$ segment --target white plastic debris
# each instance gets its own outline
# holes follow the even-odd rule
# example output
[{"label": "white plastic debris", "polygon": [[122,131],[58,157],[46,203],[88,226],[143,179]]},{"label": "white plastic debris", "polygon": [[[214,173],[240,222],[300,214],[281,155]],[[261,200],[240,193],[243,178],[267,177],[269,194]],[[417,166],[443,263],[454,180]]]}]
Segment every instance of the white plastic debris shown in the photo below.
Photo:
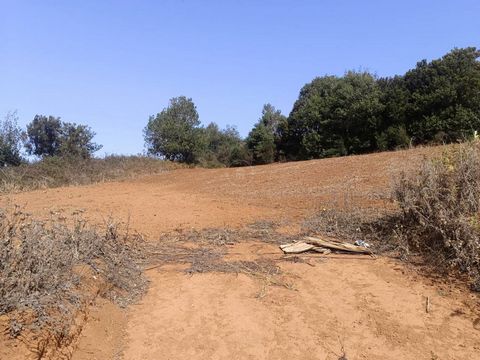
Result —
[{"label": "white plastic debris", "polygon": [[361,247],[369,248],[370,246],[371,245],[367,243],[363,240],[356,240],[354,244],[357,246],[363,246]]}]

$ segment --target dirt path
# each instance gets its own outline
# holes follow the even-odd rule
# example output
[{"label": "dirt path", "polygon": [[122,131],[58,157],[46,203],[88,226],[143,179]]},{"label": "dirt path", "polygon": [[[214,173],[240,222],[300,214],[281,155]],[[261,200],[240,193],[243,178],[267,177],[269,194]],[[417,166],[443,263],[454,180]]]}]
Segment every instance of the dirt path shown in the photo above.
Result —
[{"label": "dirt path", "polygon": [[[473,295],[448,286],[438,287],[393,260],[337,257],[314,263],[315,267],[299,263],[278,263],[292,280],[293,289],[271,286],[265,292],[261,281],[244,275],[218,274],[186,275],[175,266],[147,271],[151,286],[145,297],[125,312],[103,301],[97,304],[79,342],[74,360],[99,359],[314,359],[339,359],[344,348],[348,359],[480,359],[480,331],[474,328],[474,318],[466,305],[475,301]],[[182,228],[201,228],[215,226],[237,227],[259,220],[284,220],[293,228],[306,216],[333,200],[344,201],[354,195],[362,204],[382,206],[391,180],[401,169],[415,164],[432,150],[420,150],[236,169],[205,170],[201,169],[181,170],[133,181],[31,192],[9,197],[9,201],[22,204],[29,210],[41,216],[48,216],[49,211],[85,209],[88,217],[98,222],[110,214],[130,221],[131,226],[155,241],[161,232]],[[276,247],[262,243],[246,242],[229,249],[246,257],[275,257]],[[432,310],[426,314],[424,301],[429,296]]]}]

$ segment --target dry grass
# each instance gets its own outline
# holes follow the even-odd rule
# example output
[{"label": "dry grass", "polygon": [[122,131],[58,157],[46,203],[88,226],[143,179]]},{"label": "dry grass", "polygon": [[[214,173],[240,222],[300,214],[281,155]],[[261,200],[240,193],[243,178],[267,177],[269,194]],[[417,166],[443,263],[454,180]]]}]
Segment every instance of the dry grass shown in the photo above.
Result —
[{"label": "dry grass", "polygon": [[278,227],[282,224],[276,222],[260,220],[240,228],[228,228],[224,227],[218,228],[206,228],[201,230],[191,229],[184,229],[180,228],[171,232],[161,234],[159,242],[160,246],[167,247],[173,244],[191,243],[199,246],[216,248],[217,250],[221,248],[225,245],[232,245],[241,241],[250,240],[256,240],[262,242],[276,244],[282,244],[299,238],[297,236],[282,234],[277,231]]},{"label": "dry grass", "polygon": [[399,180],[394,190],[394,195],[400,209],[399,220],[396,231],[404,237],[408,246],[408,250],[420,252],[432,265],[441,270],[458,270],[469,275],[474,289],[480,291],[480,142],[476,141],[444,152],[442,156],[432,161],[426,161],[417,174],[405,175]]},{"label": "dry grass", "polygon": [[340,207],[328,207],[305,222],[304,231],[308,233],[317,233],[346,240],[362,239],[375,244],[376,251],[391,251],[406,260],[420,255],[428,267],[435,272],[443,274],[453,271],[468,274],[473,290],[480,291],[480,144],[478,141],[447,148],[443,155],[432,160],[425,160],[418,171],[405,173],[394,183],[392,190],[392,201],[395,205],[393,209],[364,208],[352,205]]},{"label": "dry grass", "polygon": [[73,159],[56,157],[46,158],[38,162],[30,164],[26,164],[16,167],[6,167],[0,169],[0,192],[15,192],[72,185],[82,185],[138,177],[144,175],[161,173],[182,166],[170,162],[143,156],[108,156],[103,159]]},{"label": "dry grass", "polygon": [[140,264],[143,260],[143,251],[141,247],[141,240],[138,236],[129,234],[128,229],[109,219],[102,230],[89,226],[79,213],[75,213],[71,222],[60,216],[54,216],[48,221],[37,221],[17,207],[0,213],[0,315],[7,314],[11,320],[7,332],[14,338],[25,332],[35,335],[39,359],[52,341],[58,348],[72,341],[73,326],[80,310],[99,293],[123,305],[137,298],[146,288],[146,282],[142,277]]},{"label": "dry grass", "polygon": [[159,268],[168,264],[186,264],[185,273],[190,275],[214,272],[219,273],[244,274],[260,281],[262,285],[257,297],[262,298],[266,295],[268,286],[278,286],[293,289],[293,284],[286,279],[275,259],[261,257],[254,260],[245,260],[227,261],[223,258],[228,254],[228,246],[246,240],[254,240],[278,244],[291,240],[290,236],[280,234],[275,231],[278,224],[267,221],[260,221],[241,228],[236,229],[218,228],[208,228],[201,230],[179,230],[161,235],[160,241],[149,249],[150,261],[154,266],[150,269]]}]

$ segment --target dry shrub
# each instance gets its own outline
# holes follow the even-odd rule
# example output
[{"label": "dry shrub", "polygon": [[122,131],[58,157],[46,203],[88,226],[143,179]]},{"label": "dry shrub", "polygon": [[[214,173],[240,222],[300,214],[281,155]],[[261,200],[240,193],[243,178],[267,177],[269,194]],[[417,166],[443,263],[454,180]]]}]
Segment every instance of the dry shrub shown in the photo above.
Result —
[{"label": "dry shrub", "polygon": [[400,209],[396,233],[402,235],[406,240],[409,251],[418,251],[436,267],[443,270],[455,269],[468,274],[471,278],[475,289],[480,291],[480,142],[476,141],[446,150],[440,158],[425,161],[417,174],[409,175],[404,174],[397,183],[394,190],[394,196]]},{"label": "dry shrub", "polygon": [[278,224],[268,221],[260,221],[241,228],[232,229],[224,228],[208,228],[201,230],[185,230],[179,229],[175,231],[162,234],[159,242],[155,244],[150,244],[147,252],[150,258],[150,262],[155,265],[148,269],[154,269],[169,264],[180,264],[188,266],[184,269],[185,273],[192,275],[202,273],[220,273],[243,274],[261,281],[262,287],[257,297],[263,298],[266,294],[268,286],[278,286],[293,290],[293,284],[286,280],[275,259],[259,258],[252,260],[225,260],[224,256],[229,253],[227,245],[232,245],[240,241],[251,240],[263,241],[269,243],[279,243],[286,242],[287,235],[279,234],[275,230]]},{"label": "dry shrub", "polygon": [[26,164],[16,167],[6,167],[0,169],[0,192],[14,192],[71,185],[80,185],[131,178],[144,175],[161,173],[180,166],[182,166],[174,163],[144,156],[121,156],[114,155],[99,159],[85,159],[57,157],[50,157],[31,164]]},{"label": "dry shrub", "polygon": [[141,269],[139,265],[142,260],[141,243],[138,236],[133,236],[109,219],[101,233],[97,228],[89,226],[78,212],[69,223],[62,216],[53,216],[49,221],[37,221],[15,206],[14,210],[0,212],[0,315],[8,313],[11,318],[10,334],[17,337],[24,328],[34,331],[50,332],[57,336],[64,337],[78,310],[95,296],[87,290],[97,289],[121,304],[128,302],[143,292],[146,283],[141,274]]},{"label": "dry shrub", "polygon": [[303,224],[303,233],[306,235],[316,234],[348,241],[354,241],[358,239],[367,240],[371,240],[375,232],[372,227],[384,213],[372,208],[364,208],[353,206],[343,207],[328,206],[322,209],[321,211],[306,219]]},{"label": "dry shrub", "polygon": [[425,159],[417,172],[403,173],[393,185],[392,200],[396,206],[392,208],[366,208],[354,205],[339,207],[327,207],[305,222],[304,229],[307,233],[316,233],[351,241],[361,239],[374,244],[376,252],[393,251],[405,260],[412,255],[421,255],[427,265],[438,272],[458,271],[468,274],[471,280],[473,289],[480,291],[480,145],[478,141],[447,148],[441,157],[433,159]]}]

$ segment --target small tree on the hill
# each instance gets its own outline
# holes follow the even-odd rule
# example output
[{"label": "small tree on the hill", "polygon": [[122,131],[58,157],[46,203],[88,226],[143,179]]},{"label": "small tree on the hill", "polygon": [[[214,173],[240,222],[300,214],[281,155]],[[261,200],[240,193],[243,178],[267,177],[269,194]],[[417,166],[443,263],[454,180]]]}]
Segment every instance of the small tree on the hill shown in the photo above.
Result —
[{"label": "small tree on the hill", "polygon": [[161,156],[169,160],[190,163],[195,163],[199,147],[203,147],[199,117],[196,107],[191,98],[180,96],[171,99],[168,107],[164,109],[155,116],[151,116],[144,131],[145,141],[147,145],[149,153]]},{"label": "small tree on the hill", "polygon": [[27,127],[27,132],[28,140],[26,144],[26,148],[29,154],[41,157],[52,156],[67,156],[87,158],[91,157],[95,152],[99,150],[102,146],[93,142],[95,134],[89,126],[72,123],[62,122],[59,117],[36,115],[33,121]]},{"label": "small tree on the hill", "polygon": [[0,121],[0,166],[17,166],[21,164],[23,160],[21,153],[23,133],[17,124],[17,120],[16,113],[8,113],[5,117],[3,121]]},{"label": "small tree on the hill", "polygon": [[27,125],[27,130],[28,140],[26,144],[26,148],[29,154],[41,157],[58,155],[61,143],[61,128],[62,124],[60,118],[51,116],[36,115],[31,123]]},{"label": "small tree on the hill", "polygon": [[102,146],[92,141],[95,134],[89,126],[73,123],[63,123],[61,130],[61,138],[59,152],[62,156],[80,157],[85,159],[91,157],[94,153],[102,148]]},{"label": "small tree on the hill", "polygon": [[270,104],[265,104],[262,111],[262,116],[250,132],[246,140],[247,145],[253,156],[253,162],[256,164],[266,164],[275,161],[277,154],[277,148],[281,138],[281,130],[285,125],[287,121],[285,116],[280,113],[282,112]]},{"label": "small tree on the hill", "polygon": [[210,167],[218,167],[243,166],[252,164],[249,152],[235,127],[226,126],[228,127],[225,129],[220,129],[218,125],[214,123],[210,123],[202,132],[203,138],[202,142],[206,145],[205,146],[198,155],[201,164]]}]

